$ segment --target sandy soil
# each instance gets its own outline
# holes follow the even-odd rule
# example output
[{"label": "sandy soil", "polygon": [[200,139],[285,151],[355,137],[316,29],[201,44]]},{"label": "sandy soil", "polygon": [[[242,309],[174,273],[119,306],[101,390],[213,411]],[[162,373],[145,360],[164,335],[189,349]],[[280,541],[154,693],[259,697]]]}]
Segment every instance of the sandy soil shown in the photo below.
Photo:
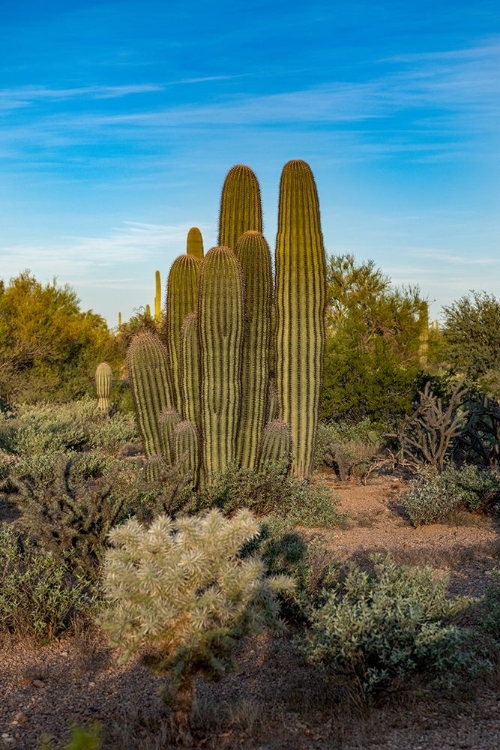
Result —
[{"label": "sandy soil", "polygon": [[[324,684],[319,673],[303,664],[293,648],[291,634],[276,639],[265,635],[243,644],[238,657],[239,670],[216,685],[198,684],[194,722],[198,729],[193,747],[271,749],[384,748],[496,750],[500,745],[500,677],[482,685],[475,695],[460,694],[450,698],[426,700],[413,691],[387,701],[383,707],[367,710],[353,702],[343,700]],[[52,736],[54,749],[64,746],[72,723],[102,722],[105,733],[105,748],[144,750],[173,747],[168,710],[157,694],[162,683],[135,662],[119,669],[99,634],[86,632],[42,647],[25,642],[4,643],[0,651],[0,747],[35,749],[43,732]],[[350,515],[345,527],[322,534],[335,556],[344,560],[361,558],[375,551],[389,550],[399,562],[418,565],[428,564],[450,576],[450,593],[480,595],[485,588],[487,571],[500,564],[500,529],[493,520],[465,514],[454,526],[441,524],[414,529],[403,516],[397,499],[404,486],[399,480],[373,478],[367,486],[332,483],[342,509]]]}]

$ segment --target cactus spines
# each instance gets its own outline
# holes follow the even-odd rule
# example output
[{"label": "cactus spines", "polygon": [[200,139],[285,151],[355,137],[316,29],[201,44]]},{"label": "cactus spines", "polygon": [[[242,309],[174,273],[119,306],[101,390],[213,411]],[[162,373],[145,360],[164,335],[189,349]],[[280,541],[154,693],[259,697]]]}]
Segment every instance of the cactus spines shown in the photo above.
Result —
[{"label": "cactus spines", "polygon": [[204,249],[203,240],[201,232],[198,227],[191,227],[188,233],[187,238],[186,254],[197,258],[201,261],[204,257]]},{"label": "cactus spines", "polygon": [[236,444],[241,402],[241,371],[244,328],[244,299],[243,276],[241,266],[233,251],[226,247],[215,247],[208,252],[201,266],[198,293],[198,322],[201,374],[201,436],[204,472],[208,480],[215,474],[220,472],[236,459]]},{"label": "cactus spines", "polygon": [[196,427],[200,428],[200,401],[201,395],[200,356],[198,342],[198,312],[193,312],[186,316],[181,330],[180,351],[180,386],[183,417],[193,423]]},{"label": "cactus spines", "polygon": [[262,232],[262,210],[259,183],[254,173],[247,165],[234,165],[226,176],[222,191],[219,220],[219,231],[218,242],[219,246],[227,246],[234,250],[238,239],[245,232],[251,230]]},{"label": "cactus spines", "polygon": [[109,412],[111,404],[110,401],[110,397],[112,382],[112,370],[108,363],[102,362],[97,366],[95,375],[96,389],[98,400],[98,408],[104,412]]},{"label": "cactus spines", "polygon": [[158,418],[159,433],[160,441],[162,448],[161,452],[165,460],[168,465],[173,465],[175,461],[174,439],[173,435],[175,427],[181,422],[181,417],[175,408],[167,408],[162,410]]},{"label": "cactus spines", "polygon": [[159,321],[161,318],[161,304],[162,300],[161,285],[161,278],[160,271],[156,269],[155,274],[155,321]]},{"label": "cactus spines", "polygon": [[201,261],[192,255],[182,255],[174,260],[169,273],[167,287],[165,341],[170,357],[174,398],[174,403],[178,411],[182,412],[181,400],[179,363],[180,357],[180,344],[181,328],[187,314],[197,310],[197,292],[199,273]]},{"label": "cactus spines", "polygon": [[324,315],[326,300],[326,263],[320,221],[319,204],[315,182],[311,169],[303,160],[292,160],[285,165],[281,175],[275,264],[276,268],[275,303],[276,323],[276,383],[282,420],[290,424],[294,452],[292,470],[297,478],[308,478],[312,471],[313,454],[319,413],[319,405],[322,382],[325,330]]},{"label": "cactus spines", "polygon": [[146,456],[151,457],[162,453],[158,418],[163,409],[173,407],[173,393],[167,352],[164,346],[156,335],[150,332],[142,332],[134,337],[127,352],[127,366],[138,426],[143,443]]},{"label": "cactus spines", "polygon": [[292,453],[292,440],[290,426],[285,422],[278,420],[274,420],[267,424],[262,435],[259,464],[261,468],[267,463],[271,462],[275,463],[286,462],[290,461]]},{"label": "cactus spines", "polygon": [[187,420],[178,423],[175,428],[173,433],[174,451],[175,463],[183,468],[183,473],[193,485],[195,488],[198,483],[199,466],[200,462],[199,453],[199,437],[198,432],[194,424]]},{"label": "cactus spines", "polygon": [[235,253],[242,267],[245,290],[245,337],[243,350],[242,377],[241,424],[238,437],[238,462],[244,468],[255,468],[258,460],[259,446],[266,419],[270,357],[272,294],[272,272],[271,257],[268,244],[261,233],[251,230],[242,234],[236,245]]}]

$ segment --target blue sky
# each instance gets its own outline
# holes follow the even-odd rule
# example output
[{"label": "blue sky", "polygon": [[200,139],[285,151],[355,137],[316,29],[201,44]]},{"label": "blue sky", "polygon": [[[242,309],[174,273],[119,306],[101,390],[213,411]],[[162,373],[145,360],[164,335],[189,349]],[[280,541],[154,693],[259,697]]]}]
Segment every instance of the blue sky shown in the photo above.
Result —
[{"label": "blue sky", "polygon": [[224,177],[235,162],[253,167],[261,183],[266,238],[274,247],[279,178],[284,162],[298,157],[310,163],[318,185],[325,243],[328,253],[353,253],[358,260],[372,259],[397,285],[414,284],[432,302],[431,317],[438,318],[442,306],[475,289],[500,295],[500,6],[497,1],[337,2],[322,0],[275,2],[125,2],[31,0],[3,4],[0,37],[0,274],[6,281],[28,267],[39,280],[73,285],[85,309],[94,309],[115,326],[119,310],[126,319],[136,309],[154,301],[154,270],[160,268],[164,282],[172,260],[184,251],[187,231],[193,224],[201,228],[207,249],[216,243],[219,196]]}]

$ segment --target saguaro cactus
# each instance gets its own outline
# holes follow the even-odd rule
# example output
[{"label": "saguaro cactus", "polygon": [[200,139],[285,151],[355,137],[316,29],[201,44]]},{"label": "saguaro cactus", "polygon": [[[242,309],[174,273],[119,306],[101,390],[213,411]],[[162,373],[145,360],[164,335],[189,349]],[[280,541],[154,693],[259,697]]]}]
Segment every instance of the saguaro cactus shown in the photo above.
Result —
[{"label": "saguaro cactus", "polygon": [[96,390],[98,398],[98,408],[104,412],[109,412],[111,404],[110,401],[110,397],[112,382],[112,370],[108,363],[102,362],[97,366],[95,376],[96,386]]},{"label": "saguaro cactus", "polygon": [[168,350],[171,366],[174,400],[177,410],[182,413],[182,409],[180,385],[180,343],[181,329],[186,315],[197,310],[197,292],[199,273],[201,261],[196,257],[189,255],[182,255],[174,260],[169,273],[167,288],[165,342]]},{"label": "saguaro cactus", "polygon": [[167,351],[157,336],[149,332],[140,332],[132,341],[127,352],[127,365],[139,431],[143,441],[145,452],[148,457],[162,454],[162,444],[158,419],[160,414],[164,409],[173,407],[173,392],[168,360]]},{"label": "saguaro cactus", "polygon": [[195,487],[198,483],[200,463],[199,448],[199,438],[197,428],[189,421],[186,420],[178,423],[173,432],[174,454],[177,465],[183,465],[186,475]]},{"label": "saguaro cactus", "polygon": [[171,465],[175,462],[174,431],[177,426],[181,421],[181,417],[175,408],[166,408],[160,413],[158,420],[160,441],[162,448],[162,453],[168,465]]},{"label": "saguaro cactus", "polygon": [[249,231],[242,234],[236,245],[235,254],[242,266],[245,289],[245,337],[243,351],[242,374],[242,391],[241,414],[237,456],[242,468],[256,468],[261,437],[266,420],[270,358],[272,294],[272,277],[271,258],[268,244],[262,234],[256,231]]},{"label": "saguaro cactus", "polygon": [[294,452],[292,466],[294,474],[299,478],[308,478],[312,471],[313,453],[317,427],[322,379],[325,334],[324,313],[326,301],[326,263],[320,222],[319,205],[316,187],[310,167],[300,159],[286,163],[281,176],[276,254],[275,310],[276,316],[276,383],[281,412],[280,418],[290,425]]},{"label": "saguaro cactus", "polygon": [[259,183],[253,171],[245,165],[234,165],[226,176],[222,191],[219,220],[219,236],[218,240],[219,246],[227,246],[234,250],[239,237],[245,232],[251,230],[262,232],[262,210]]},{"label": "saguaro cactus", "polygon": [[203,259],[204,255],[204,248],[202,235],[200,230],[196,227],[192,227],[189,231],[187,237],[187,242],[186,253],[201,260]]},{"label": "saguaro cactus", "polygon": [[161,317],[161,302],[162,298],[161,287],[161,278],[160,271],[156,269],[155,274],[155,321],[159,321]]},{"label": "saguaro cactus", "polygon": [[267,462],[273,462],[290,461],[292,453],[292,443],[290,426],[286,423],[279,420],[274,420],[267,424],[263,433],[261,447],[259,464],[262,468]]},{"label": "saguaro cactus", "polygon": [[181,330],[180,359],[180,386],[182,406],[182,414],[186,420],[190,421],[199,429],[201,428],[200,415],[201,382],[200,367],[200,355],[198,343],[198,312],[187,314]]},{"label": "saguaro cactus", "polygon": [[215,247],[208,252],[201,266],[198,293],[198,322],[201,370],[201,420],[203,467],[209,480],[236,459],[236,444],[241,402],[241,373],[244,326],[244,306],[243,273],[235,254],[227,247]]}]

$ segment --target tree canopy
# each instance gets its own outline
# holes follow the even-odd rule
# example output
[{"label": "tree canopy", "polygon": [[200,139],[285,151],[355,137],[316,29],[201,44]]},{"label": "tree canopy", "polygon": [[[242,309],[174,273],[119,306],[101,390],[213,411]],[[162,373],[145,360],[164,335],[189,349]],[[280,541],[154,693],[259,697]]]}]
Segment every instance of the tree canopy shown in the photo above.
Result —
[{"label": "tree canopy", "polygon": [[0,285],[0,396],[7,401],[28,401],[77,398],[88,392],[93,392],[95,367],[101,361],[106,360],[111,364],[117,364],[120,356],[118,347],[103,318],[91,311],[82,312],[75,292],[67,285],[60,287],[54,279],[51,283],[43,284],[36,280],[29,270],[10,280],[8,286],[2,281]]}]

